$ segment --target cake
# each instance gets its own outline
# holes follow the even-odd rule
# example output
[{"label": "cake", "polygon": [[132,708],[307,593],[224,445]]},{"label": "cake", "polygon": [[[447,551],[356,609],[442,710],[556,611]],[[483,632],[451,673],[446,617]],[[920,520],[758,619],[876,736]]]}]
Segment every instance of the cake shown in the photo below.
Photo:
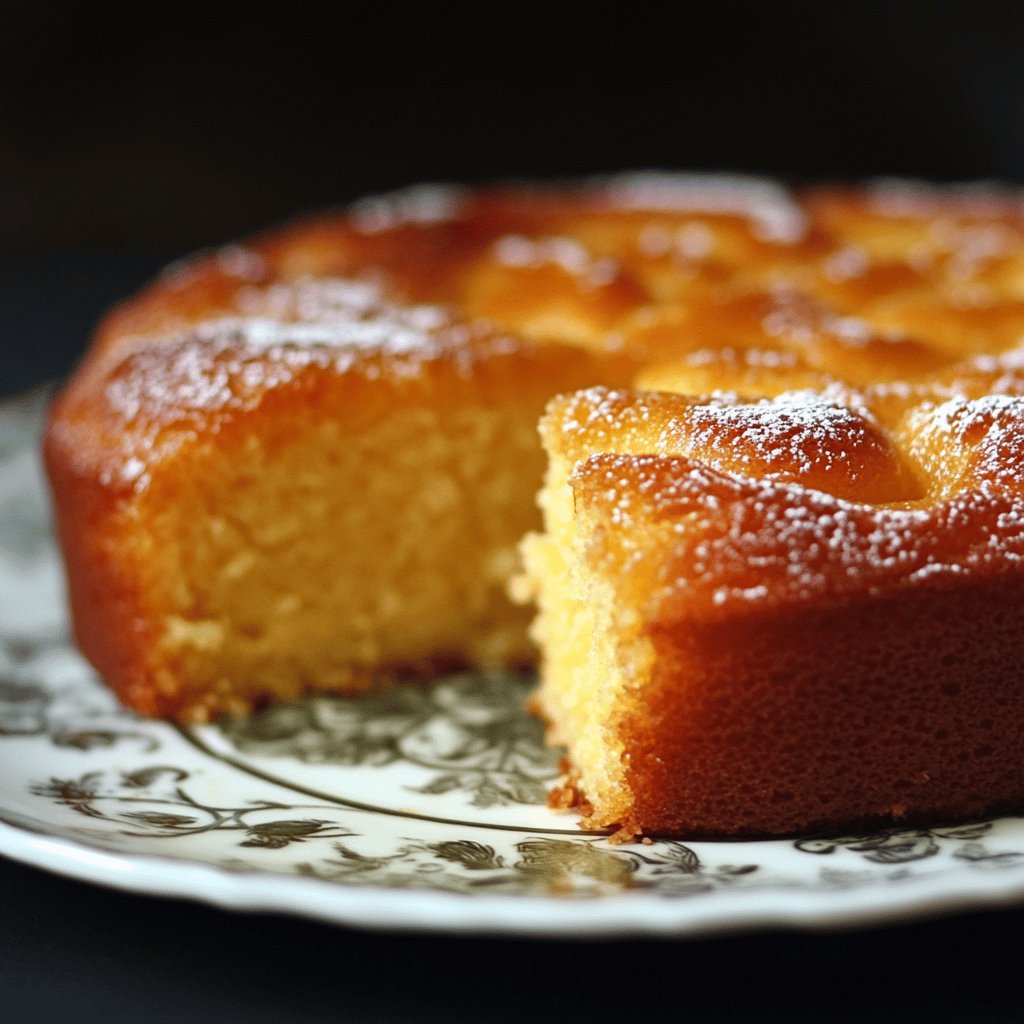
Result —
[{"label": "cake", "polygon": [[199,721],[315,691],[350,693],[459,666],[528,665],[541,656],[537,709],[567,752],[573,775],[553,798],[625,838],[652,832],[748,837],[975,815],[1024,804],[1024,726],[1020,445],[1024,432],[1024,205],[1005,190],[886,184],[802,191],[747,179],[638,174],[571,186],[414,190],[301,222],[180,264],[103,320],[87,358],[52,407],[45,448],[80,648],[126,704],[145,714]]},{"label": "cake", "polygon": [[570,752],[576,776],[561,798],[584,806],[591,826],[617,826],[627,837],[642,832],[719,836],[795,834],[901,820],[945,821],[1020,805],[1024,770],[1024,695],[1016,653],[1024,633],[1021,564],[1024,546],[1019,454],[1024,438],[1024,398],[988,397],[915,405],[893,429],[849,392],[787,392],[774,399],[746,400],[724,395],[698,402],[683,396],[596,388],[555,401],[542,425],[552,462],[544,498],[548,531],[528,542],[528,560],[541,607],[537,636],[546,659],[539,705]]}]

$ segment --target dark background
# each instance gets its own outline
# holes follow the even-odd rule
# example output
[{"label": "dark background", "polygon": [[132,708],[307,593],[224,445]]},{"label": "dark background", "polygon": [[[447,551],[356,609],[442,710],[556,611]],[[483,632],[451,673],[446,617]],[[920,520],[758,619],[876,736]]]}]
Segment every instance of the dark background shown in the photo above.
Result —
[{"label": "dark background", "polygon": [[[0,4],[0,392],[15,393],[67,373],[103,308],[140,285],[165,261],[316,207],[419,181],[566,176],[637,167],[741,170],[812,181],[898,174],[938,179],[993,178],[1024,182],[1024,16],[1018,3],[675,4],[671,15],[639,4],[561,6],[487,5],[455,9],[222,3],[134,5],[21,3]],[[710,941],[586,945],[372,936],[291,920],[241,915],[111,893],[0,861],[0,1020],[208,1021],[486,1021],[648,1017],[702,1021],[1017,1021],[1024,1020],[1023,911],[1003,911],[838,935],[763,934]]]},{"label": "dark background", "polygon": [[1024,180],[1024,23],[1019,3],[676,3],[662,11],[638,3],[448,7],[224,3],[156,5],[60,4],[23,0],[0,5],[0,320],[6,357],[0,387],[11,392],[65,371],[104,306],[138,286],[162,263],[195,248],[215,244],[310,209],[423,180],[479,181],[493,178],[565,176],[640,167],[742,170],[801,179],[857,178],[877,174]]}]

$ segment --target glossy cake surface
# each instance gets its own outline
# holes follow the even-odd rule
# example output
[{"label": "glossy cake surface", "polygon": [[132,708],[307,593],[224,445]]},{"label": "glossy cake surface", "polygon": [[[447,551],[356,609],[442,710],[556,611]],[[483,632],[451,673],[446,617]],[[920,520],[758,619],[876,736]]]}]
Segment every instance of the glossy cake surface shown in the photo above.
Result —
[{"label": "glossy cake surface", "polygon": [[[969,815],[1024,803],[1020,454],[1024,408],[1024,208],[1012,193],[896,184],[800,192],[745,179],[639,175],[560,189],[415,190],[281,230],[182,264],[106,318],[87,359],[53,409],[46,447],[80,645],[126,702],[145,712],[195,719],[320,689],[344,691],[450,664],[514,664],[532,660],[526,609],[507,599],[520,537],[531,530],[519,591],[539,602],[540,708],[569,752],[591,823],[624,829],[736,835],[779,834],[882,820]],[[542,533],[534,504],[544,465],[535,422],[556,394],[541,424],[548,461]]]}]

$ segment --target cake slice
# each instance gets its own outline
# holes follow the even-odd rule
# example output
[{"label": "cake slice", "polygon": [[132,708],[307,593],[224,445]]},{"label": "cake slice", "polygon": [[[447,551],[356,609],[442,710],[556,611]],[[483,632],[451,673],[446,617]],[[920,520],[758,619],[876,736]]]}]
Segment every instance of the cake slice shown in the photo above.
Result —
[{"label": "cake slice", "polygon": [[530,588],[540,604],[535,636],[544,653],[538,705],[556,739],[567,745],[574,776],[555,802],[582,805],[588,827],[615,827],[623,839],[646,832],[718,836],[780,835],[853,828],[881,822],[959,819],[1024,803],[1024,503],[1017,459],[1024,436],[1024,399],[1004,396],[910,403],[887,428],[871,411],[866,396],[841,388],[750,400],[723,393],[703,399],[655,393],[591,389],[553,401],[541,425],[550,464],[541,500],[547,529],[525,543]]}]

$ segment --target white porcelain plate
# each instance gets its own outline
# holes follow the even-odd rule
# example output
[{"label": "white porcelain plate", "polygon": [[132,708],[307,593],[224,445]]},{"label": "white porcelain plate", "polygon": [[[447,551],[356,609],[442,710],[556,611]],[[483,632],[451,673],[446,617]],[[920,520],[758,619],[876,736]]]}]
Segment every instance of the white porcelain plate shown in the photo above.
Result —
[{"label": "white porcelain plate", "polygon": [[1008,818],[965,825],[771,842],[662,842],[620,846],[576,829],[573,818],[544,807],[545,790],[557,774],[558,752],[545,748],[539,724],[522,710],[531,680],[508,675],[474,674],[445,677],[426,689],[398,689],[359,700],[316,698],[217,726],[187,729],[140,719],[118,706],[68,640],[60,571],[50,532],[36,453],[42,395],[0,405],[0,853],[62,874],[135,891],[199,899],[230,908],[283,911],[346,924],[383,928],[562,936],[691,935],[764,926],[832,927],[1014,902],[1024,898],[1024,819]]}]

